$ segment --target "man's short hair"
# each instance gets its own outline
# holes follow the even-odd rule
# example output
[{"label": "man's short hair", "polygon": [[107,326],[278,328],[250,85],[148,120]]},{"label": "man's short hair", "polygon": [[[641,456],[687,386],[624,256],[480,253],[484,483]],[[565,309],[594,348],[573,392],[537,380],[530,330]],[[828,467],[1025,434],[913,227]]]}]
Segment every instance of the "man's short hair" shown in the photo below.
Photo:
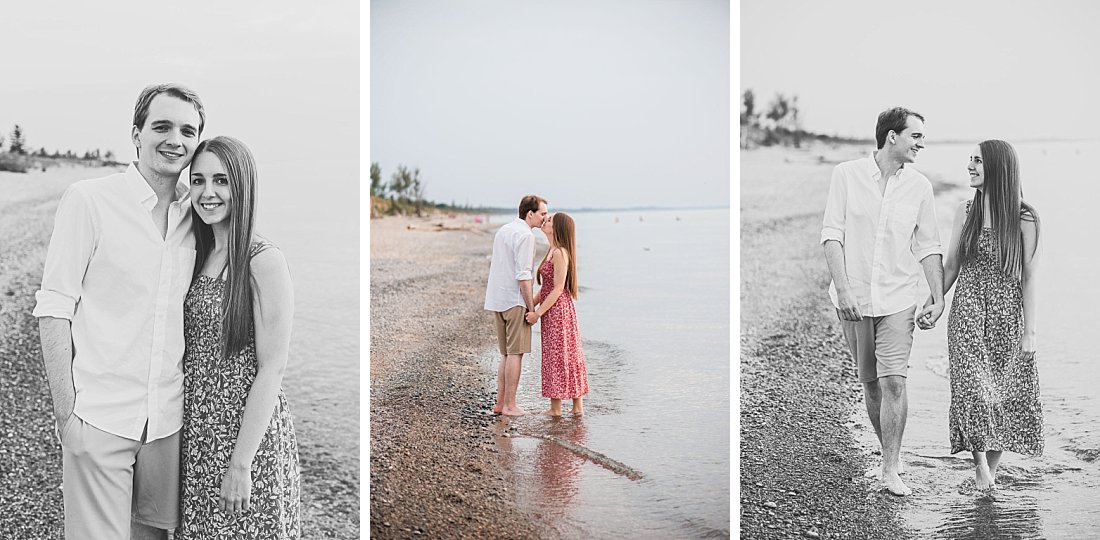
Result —
[{"label": "man's short hair", "polygon": [[205,114],[204,107],[200,98],[194,91],[182,85],[170,83],[147,86],[139,96],[135,105],[133,123],[139,130],[143,128],[147,118],[149,109],[154,98],[161,94],[166,94],[189,103],[194,106],[200,117],[198,131],[201,136],[205,123]]},{"label": "man's short hair", "polygon": [[537,195],[529,195],[522,198],[519,207],[519,217],[522,219],[526,219],[527,212],[538,212],[540,204],[548,204],[547,200]]},{"label": "man's short hair", "polygon": [[901,107],[895,107],[882,112],[878,116],[876,127],[876,141],[878,149],[883,149],[887,135],[892,130],[899,135],[907,126],[907,120],[909,116],[915,116],[923,122],[925,121],[922,115],[914,111]]}]

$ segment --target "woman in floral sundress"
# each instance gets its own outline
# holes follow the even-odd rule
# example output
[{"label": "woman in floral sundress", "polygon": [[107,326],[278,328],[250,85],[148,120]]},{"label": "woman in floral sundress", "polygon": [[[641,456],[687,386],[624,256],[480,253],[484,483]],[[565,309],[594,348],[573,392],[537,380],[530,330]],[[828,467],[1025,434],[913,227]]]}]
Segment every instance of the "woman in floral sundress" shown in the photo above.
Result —
[{"label": "woman in floral sundress", "polygon": [[527,315],[527,322],[532,324],[541,318],[542,395],[551,400],[550,408],[542,413],[551,416],[561,416],[562,399],[572,399],[572,414],[577,415],[583,414],[583,396],[588,393],[587,374],[577,322],[574,300],[578,290],[576,269],[574,220],[565,213],[559,212],[547,217],[541,229],[548,239],[550,247],[544,260],[540,265],[536,280],[541,286],[536,301],[536,311]]},{"label": "woman in floral sundress", "polygon": [[190,190],[197,250],[194,279],[185,301],[184,412],[181,460],[181,524],[175,536],[178,540],[205,539],[296,539],[300,537],[300,477],[297,446],[289,409],[280,386],[287,361],[293,311],[293,292],[285,258],[278,249],[253,233],[256,171],[251,153],[240,141],[227,137],[216,137],[197,146],[191,167]]},{"label": "woman in floral sundress", "polygon": [[971,187],[977,188],[973,199],[961,202],[955,217],[949,254],[945,263],[944,290],[948,291],[957,279],[959,285],[954,294],[948,324],[951,398],[949,421],[951,452],[970,451],[974,458],[976,487],[981,490],[994,489],[997,469],[1003,450],[1031,456],[1041,455],[1043,424],[1036,365],[1036,304],[1035,279],[1040,220],[1034,208],[1023,201],[1016,154],[1011,145],[1001,140],[986,140],[975,148],[968,167]]}]

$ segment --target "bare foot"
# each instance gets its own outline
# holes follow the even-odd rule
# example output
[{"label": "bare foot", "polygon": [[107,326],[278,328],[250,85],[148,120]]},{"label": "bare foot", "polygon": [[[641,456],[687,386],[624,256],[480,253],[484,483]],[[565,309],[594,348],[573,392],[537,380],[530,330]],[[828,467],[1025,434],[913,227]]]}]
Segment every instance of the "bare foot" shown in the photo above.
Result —
[{"label": "bare foot", "polygon": [[[869,469],[865,472],[864,477],[867,478],[872,478],[883,479],[885,465],[883,462],[880,466]],[[902,475],[907,474],[903,463],[899,459],[898,468],[898,475]]]},{"label": "bare foot", "polygon": [[503,405],[499,403],[497,403],[493,406],[492,411],[494,415],[499,415],[501,414],[503,409]]},{"label": "bare foot", "polygon": [[558,411],[556,412],[551,409],[547,409],[547,410],[541,412],[540,414],[546,416],[556,417],[560,417],[562,412]]},{"label": "bare foot", "polygon": [[571,411],[571,414],[579,416],[579,415],[583,415],[584,411],[583,412],[583,408],[579,408],[574,407]]},{"label": "bare foot", "polygon": [[975,470],[975,488],[980,491],[984,491],[992,489],[995,487],[995,480],[985,471],[980,467]]},{"label": "bare foot", "polygon": [[528,414],[526,411],[518,407],[514,407],[504,406],[501,413],[505,416],[523,416]]},{"label": "bare foot", "polygon": [[899,496],[906,496],[911,494],[912,490],[903,483],[897,474],[892,474],[884,477],[883,482],[888,491],[893,494]]}]

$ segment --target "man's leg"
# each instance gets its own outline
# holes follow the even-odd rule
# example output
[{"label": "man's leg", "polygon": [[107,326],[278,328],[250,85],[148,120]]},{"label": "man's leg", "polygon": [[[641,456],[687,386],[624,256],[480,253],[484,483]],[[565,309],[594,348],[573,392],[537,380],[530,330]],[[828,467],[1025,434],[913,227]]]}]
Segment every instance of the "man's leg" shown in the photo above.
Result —
[{"label": "man's leg", "polygon": [[500,414],[502,413],[505,402],[504,398],[506,385],[505,384],[506,379],[505,368],[507,356],[502,354],[498,368],[498,375],[496,401],[493,407],[492,412],[495,414]]},{"label": "man's leg", "polygon": [[505,368],[507,355],[506,351],[507,347],[505,321],[502,313],[494,312],[492,314],[494,325],[498,340],[498,344],[501,357],[498,369],[498,376],[496,401],[492,410],[494,414],[501,414],[505,405],[506,383]]},{"label": "man's leg", "polygon": [[865,405],[869,418],[881,447],[882,445],[882,436],[880,416],[882,396],[879,380],[863,383],[865,399]]},{"label": "man's leg", "polygon": [[505,373],[506,377],[505,388],[505,400],[503,410],[503,414],[509,416],[520,416],[526,414],[524,410],[518,407],[516,402],[522,363],[523,354],[508,354],[505,360]]},{"label": "man's leg", "polygon": [[896,495],[907,495],[912,492],[901,480],[899,474],[900,451],[907,415],[907,404],[906,377],[898,375],[880,377],[879,381],[882,397],[880,416],[883,459],[884,463],[883,472],[883,481],[890,492]]},{"label": "man's leg", "polygon": [[129,529],[133,483],[133,466],[139,442],[128,440],[102,431],[74,417],[62,432],[63,462],[63,492],[65,512],[65,538],[69,540],[126,540],[129,536]]},{"label": "man's leg", "polygon": [[136,540],[167,540],[169,530],[179,527],[180,511],[180,454],[181,434],[177,432],[170,436],[143,444],[137,454],[134,469],[134,477],[131,530],[131,539]]}]

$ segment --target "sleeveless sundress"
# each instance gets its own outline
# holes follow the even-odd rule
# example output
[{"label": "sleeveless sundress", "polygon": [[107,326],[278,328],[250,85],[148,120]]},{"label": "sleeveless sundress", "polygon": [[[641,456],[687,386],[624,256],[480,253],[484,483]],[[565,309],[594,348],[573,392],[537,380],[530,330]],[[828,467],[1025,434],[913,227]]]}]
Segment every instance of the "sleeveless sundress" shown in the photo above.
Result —
[{"label": "sleeveless sundress", "polygon": [[948,331],[949,365],[951,396],[949,423],[951,454],[963,451],[1009,451],[1032,456],[1041,455],[1043,448],[1043,421],[1037,371],[1034,361],[1021,359],[1021,341],[1024,329],[1021,281],[1004,273],[997,258],[997,238],[992,229],[983,228],[980,234],[978,254],[961,269],[949,314]]},{"label": "sleeveless sundress", "polygon": [[[236,443],[246,399],[257,373],[257,362],[254,333],[249,345],[238,354],[223,360],[220,351],[221,323],[221,305],[226,283],[221,279],[200,275],[195,278],[185,300],[184,408],[181,456],[181,524],[175,533],[176,540],[241,539],[300,539],[300,475],[298,450],[290,411],[281,388],[276,406],[252,464],[252,487],[249,511],[229,516],[217,508],[221,484]],[[254,245],[254,254],[264,247]]]},{"label": "sleeveless sundress", "polygon": [[[563,290],[554,303],[540,318],[542,391],[543,397],[555,399],[571,399],[580,397],[588,393],[587,373],[580,339],[574,302],[568,290]],[[553,289],[554,277],[552,257],[548,256],[539,269],[542,286],[536,303],[541,304]]]}]

